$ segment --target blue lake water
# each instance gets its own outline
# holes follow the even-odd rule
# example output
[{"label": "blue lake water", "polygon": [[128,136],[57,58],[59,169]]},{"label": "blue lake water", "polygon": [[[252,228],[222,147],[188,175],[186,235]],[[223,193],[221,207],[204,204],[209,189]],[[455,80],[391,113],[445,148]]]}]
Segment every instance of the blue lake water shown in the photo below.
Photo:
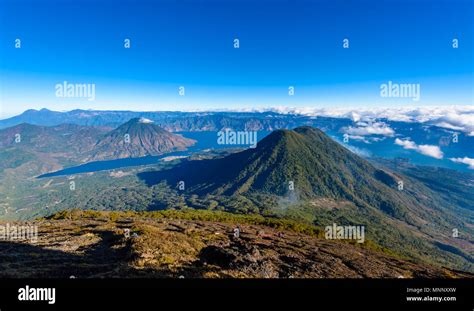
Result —
[{"label": "blue lake water", "polygon": [[[45,174],[38,176],[38,178],[43,178],[68,175],[101,171],[127,167],[147,165],[158,163],[161,159],[172,156],[188,156],[193,152],[201,151],[209,149],[226,149],[240,147],[247,147],[244,145],[221,145],[217,143],[217,132],[179,132],[182,136],[196,140],[196,144],[185,151],[168,153],[157,156],[150,156],[135,158],[127,158],[112,160],[90,162],[85,164],[67,168],[58,171]],[[257,140],[259,141],[269,134],[271,131],[258,131]]]},{"label": "blue lake water", "polygon": [[160,159],[170,156],[184,156],[188,155],[188,152],[176,152],[158,156],[150,156],[135,158],[126,158],[113,160],[103,161],[97,161],[91,162],[81,165],[68,168],[58,171],[41,175],[37,178],[42,178],[75,174],[101,171],[115,169],[123,167],[139,166],[144,165],[148,165],[158,163]]}]

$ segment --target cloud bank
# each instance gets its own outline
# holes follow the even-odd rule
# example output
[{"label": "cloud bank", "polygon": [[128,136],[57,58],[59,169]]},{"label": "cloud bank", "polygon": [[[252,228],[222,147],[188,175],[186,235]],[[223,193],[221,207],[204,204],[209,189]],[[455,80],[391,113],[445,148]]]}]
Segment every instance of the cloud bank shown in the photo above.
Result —
[{"label": "cloud bank", "polygon": [[351,127],[353,126],[346,127],[342,129],[343,132],[356,137],[371,135],[393,136],[395,133],[395,131],[383,122],[368,123],[364,122],[357,122],[357,127]]},{"label": "cloud bank", "polygon": [[341,118],[347,118],[357,122],[361,121],[366,122],[371,122],[377,119],[385,119],[390,121],[413,122],[425,123],[456,131],[461,131],[470,136],[474,136],[474,105],[467,105],[465,106],[434,106],[412,107],[369,108],[323,108],[305,107],[301,108],[283,107],[276,107],[268,109],[258,109],[252,111],[272,111],[285,114],[298,114],[310,116],[319,116]]},{"label": "cloud bank", "polygon": [[449,158],[452,162],[465,164],[468,165],[468,168],[474,170],[474,158],[465,157],[463,158]]},{"label": "cloud bank", "polygon": [[401,146],[405,149],[409,150],[413,150],[421,154],[432,157],[437,159],[441,159],[445,156],[439,147],[440,146],[430,145],[418,145],[414,142],[408,139],[403,139],[396,138],[394,143]]}]

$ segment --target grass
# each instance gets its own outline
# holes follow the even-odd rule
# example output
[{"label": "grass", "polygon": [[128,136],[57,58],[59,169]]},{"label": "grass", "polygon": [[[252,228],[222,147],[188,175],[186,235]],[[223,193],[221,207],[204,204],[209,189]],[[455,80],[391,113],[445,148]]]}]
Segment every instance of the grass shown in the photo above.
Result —
[{"label": "grass", "polygon": [[65,219],[70,220],[93,219],[101,219],[109,221],[116,221],[122,218],[127,218],[178,219],[196,221],[204,221],[228,223],[264,226],[279,230],[286,230],[294,232],[318,237],[320,238],[324,236],[324,231],[317,227],[292,220],[272,217],[266,217],[256,214],[236,214],[220,211],[198,210],[187,209],[185,210],[178,210],[148,211],[144,212],[126,211],[105,211],[79,210],[78,209],[61,211],[47,217],[47,219],[56,220]]},{"label": "grass", "polygon": [[[46,218],[54,220],[68,219],[66,220],[98,219],[115,222],[120,219],[129,218],[173,219],[177,219],[195,221],[204,221],[225,223],[263,226],[284,231],[288,231],[313,236],[317,238],[324,239],[324,230],[313,225],[290,219],[263,216],[258,214],[237,214],[221,211],[199,210],[188,209],[182,210],[173,210],[151,211],[140,212],[132,211],[99,211],[74,209],[61,211]],[[377,252],[380,252],[399,259],[408,259],[399,253],[380,245],[372,240],[366,239],[364,243],[358,243],[354,241],[346,240],[339,240],[336,242],[347,243]]]}]

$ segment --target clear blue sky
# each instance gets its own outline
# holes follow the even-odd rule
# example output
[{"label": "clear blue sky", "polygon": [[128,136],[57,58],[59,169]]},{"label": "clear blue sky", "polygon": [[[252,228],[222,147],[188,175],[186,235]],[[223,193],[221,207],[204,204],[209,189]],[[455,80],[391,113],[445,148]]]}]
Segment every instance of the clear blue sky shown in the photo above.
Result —
[{"label": "clear blue sky", "polygon": [[[267,107],[272,106],[332,106],[473,104],[473,73],[474,61],[473,38],[473,1],[466,0],[330,1],[195,1],[163,0],[150,1],[0,0],[0,63],[1,103],[0,118],[18,113],[29,108],[48,108],[58,110],[70,110],[76,108],[150,110],[172,110]],[[421,83],[422,99],[416,103],[409,100],[385,101],[379,97],[379,85],[390,80],[400,83]],[[96,83],[96,100],[56,98],[54,85],[66,81],[73,83]],[[178,86],[186,86],[186,97],[178,96]],[[124,38],[131,38],[131,49],[123,49]],[[342,49],[343,38],[350,38],[350,49]],[[233,49],[233,38],[240,38],[240,49]],[[459,38],[459,49],[452,49],[452,38]],[[295,96],[288,97],[288,86],[295,86]],[[13,48],[17,37],[22,41],[22,49]]]}]

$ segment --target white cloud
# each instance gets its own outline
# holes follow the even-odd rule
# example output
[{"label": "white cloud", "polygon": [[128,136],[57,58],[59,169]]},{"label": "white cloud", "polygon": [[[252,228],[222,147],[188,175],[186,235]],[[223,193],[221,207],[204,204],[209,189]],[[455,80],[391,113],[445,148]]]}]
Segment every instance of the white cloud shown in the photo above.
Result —
[{"label": "white cloud", "polygon": [[414,122],[425,123],[445,128],[464,132],[471,136],[474,136],[474,105],[458,106],[433,106],[411,107],[368,108],[326,108],[304,107],[297,108],[293,107],[278,107],[263,109],[257,109],[252,111],[272,111],[285,114],[298,114],[310,116],[320,116],[340,118],[348,118],[355,122],[364,121],[372,121],[378,119],[386,119],[391,121]]},{"label": "white cloud", "polygon": [[359,136],[376,135],[389,136],[393,136],[395,131],[383,122],[368,123],[362,122],[357,122],[358,127],[353,127],[351,126],[343,128],[342,131],[350,135]]},{"label": "white cloud", "polygon": [[433,125],[434,124],[438,126],[450,129],[462,131],[468,133],[469,136],[474,136],[474,113],[470,114],[461,114],[454,112],[452,112],[433,121]]},{"label": "white cloud", "polygon": [[415,151],[424,155],[432,157],[438,159],[442,159],[444,155],[439,146],[431,145],[418,145],[414,142],[408,139],[403,139],[396,138],[394,143],[401,146],[405,149],[410,150],[415,150]]},{"label": "white cloud", "polygon": [[354,153],[362,157],[370,157],[372,156],[371,152],[366,149],[364,149],[349,145],[343,145],[347,148]]},{"label": "white cloud", "polygon": [[465,157],[463,158],[450,158],[448,159],[456,163],[460,163],[468,165],[468,168],[474,170],[474,158]]},{"label": "white cloud", "polygon": [[153,123],[153,121],[149,119],[141,117],[139,120],[140,123]]},{"label": "white cloud", "polygon": [[415,142],[408,140],[409,139],[402,140],[398,138],[395,139],[395,144],[402,146],[405,149],[416,150],[417,146]]},{"label": "white cloud", "polygon": [[431,145],[419,145],[417,149],[417,151],[421,153],[422,154],[438,159],[442,159],[444,155],[439,146]]},{"label": "white cloud", "polygon": [[348,137],[350,140],[354,140],[363,142],[367,144],[368,144],[372,143],[364,136],[352,135],[348,135]]}]

